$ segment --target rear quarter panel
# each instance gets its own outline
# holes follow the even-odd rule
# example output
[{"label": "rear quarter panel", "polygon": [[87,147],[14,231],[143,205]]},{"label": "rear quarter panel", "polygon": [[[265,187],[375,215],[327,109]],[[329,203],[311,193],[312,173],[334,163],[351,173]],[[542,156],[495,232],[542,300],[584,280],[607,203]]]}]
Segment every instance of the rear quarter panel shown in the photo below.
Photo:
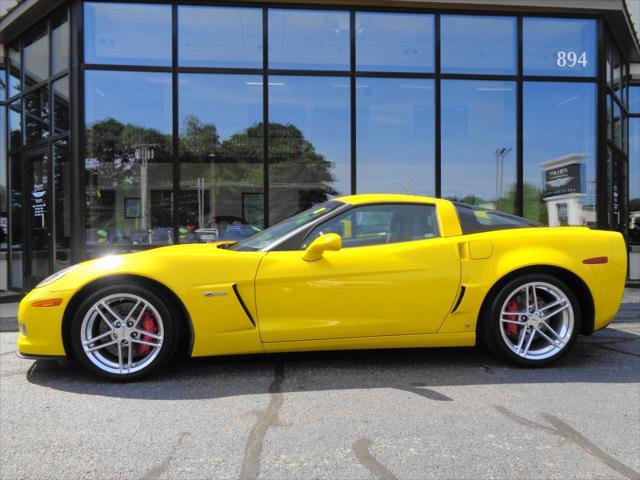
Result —
[{"label": "rear quarter panel", "polygon": [[[618,310],[623,293],[626,275],[626,249],[622,235],[616,232],[593,230],[583,227],[544,227],[495,231],[461,236],[459,244],[462,272],[461,284],[466,288],[465,295],[457,310],[448,316],[438,332],[443,333],[475,331],[482,303],[493,286],[501,279],[513,272],[527,267],[544,266],[558,267],[574,273],[585,283],[593,298],[595,314],[594,330],[604,327],[612,320]],[[584,264],[582,260],[601,256],[608,256],[608,264]]]}]

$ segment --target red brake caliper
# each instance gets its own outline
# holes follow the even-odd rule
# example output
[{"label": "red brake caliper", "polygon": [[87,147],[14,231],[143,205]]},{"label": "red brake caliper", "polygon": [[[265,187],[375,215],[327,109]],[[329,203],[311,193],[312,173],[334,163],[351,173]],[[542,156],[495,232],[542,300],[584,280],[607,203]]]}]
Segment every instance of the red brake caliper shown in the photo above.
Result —
[{"label": "red brake caliper", "polygon": [[[148,310],[144,314],[142,320],[142,330],[155,334],[159,331],[158,330],[155,317],[154,317],[153,313]],[[148,345],[143,344],[139,344],[139,354],[142,356],[146,355],[151,349],[152,347]],[[154,340],[147,335],[142,334],[142,340],[151,342]]]},{"label": "red brake caliper", "polygon": [[[504,325],[505,333],[510,337],[517,337],[518,334],[521,327],[518,325],[510,323],[505,323]],[[514,311],[512,312],[518,311],[518,306],[516,301],[512,298],[507,305],[506,310],[509,312]],[[516,315],[511,315],[504,317],[510,320],[517,321],[519,317]]]}]

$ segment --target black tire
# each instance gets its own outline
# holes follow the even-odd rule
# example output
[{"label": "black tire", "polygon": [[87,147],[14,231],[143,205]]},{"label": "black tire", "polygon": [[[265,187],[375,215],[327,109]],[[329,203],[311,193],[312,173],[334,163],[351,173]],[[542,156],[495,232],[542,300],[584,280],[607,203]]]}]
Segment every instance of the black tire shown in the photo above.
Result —
[{"label": "black tire", "polygon": [[[581,312],[580,305],[573,291],[561,280],[551,275],[542,273],[532,273],[522,275],[512,279],[503,285],[488,298],[481,316],[479,332],[479,342],[485,346],[494,353],[516,365],[530,367],[544,367],[556,362],[570,350],[575,342],[581,329]],[[530,283],[548,284],[559,290],[568,300],[572,309],[566,310],[573,313],[573,324],[570,332],[567,326],[564,347],[553,348],[549,345],[550,351],[545,358],[527,358],[517,353],[509,346],[507,333],[503,333],[503,328],[500,316],[503,308],[512,293]],[[538,342],[546,341],[537,331]],[[518,340],[523,333],[522,330],[518,330],[516,335]],[[519,316],[515,315],[517,321],[521,321]],[[547,329],[542,330],[552,336]],[[518,329],[527,327],[516,326]],[[532,332],[536,328],[530,327]]]},{"label": "black tire", "polygon": [[[179,328],[172,305],[163,300],[161,294],[151,287],[131,282],[122,282],[96,290],[90,293],[83,299],[74,313],[70,326],[70,343],[74,358],[86,369],[92,373],[108,380],[124,382],[137,380],[147,376],[156,370],[170,359],[174,353],[179,335]],[[127,295],[134,296],[144,299],[157,313],[160,317],[160,322],[163,328],[162,343],[159,349],[154,349],[154,359],[138,371],[120,373],[108,371],[98,365],[91,359],[82,344],[82,327],[85,317],[95,304],[103,299],[120,295]],[[124,348],[134,348],[132,340],[130,346]],[[105,341],[110,341],[112,337],[107,337]],[[138,335],[138,339],[142,340],[142,336]]]}]

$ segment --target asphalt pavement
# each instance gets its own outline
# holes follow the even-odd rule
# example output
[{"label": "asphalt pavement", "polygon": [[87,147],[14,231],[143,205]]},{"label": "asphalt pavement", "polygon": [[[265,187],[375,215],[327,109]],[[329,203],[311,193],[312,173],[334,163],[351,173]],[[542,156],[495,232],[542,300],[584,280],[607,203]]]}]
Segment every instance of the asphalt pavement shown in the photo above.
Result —
[{"label": "asphalt pavement", "polygon": [[150,379],[132,385],[103,382],[76,368],[61,367],[54,362],[20,360],[15,355],[16,332],[0,332],[0,478],[103,479],[121,478],[162,479],[262,478],[266,479],[499,478],[640,478],[640,304],[625,304],[613,325],[591,337],[581,337],[572,352],[553,367],[541,369],[513,368],[481,350],[469,348],[314,353],[196,359],[172,364]]}]

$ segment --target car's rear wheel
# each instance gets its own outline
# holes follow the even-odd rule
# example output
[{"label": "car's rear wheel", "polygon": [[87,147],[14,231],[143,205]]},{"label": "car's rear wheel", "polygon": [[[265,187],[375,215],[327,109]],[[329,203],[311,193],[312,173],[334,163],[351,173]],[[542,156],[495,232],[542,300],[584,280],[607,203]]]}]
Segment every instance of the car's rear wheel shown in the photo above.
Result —
[{"label": "car's rear wheel", "polygon": [[94,292],[85,298],[76,311],[71,324],[71,344],[76,359],[88,370],[107,379],[124,381],[137,379],[150,373],[166,361],[173,352],[176,326],[170,308],[152,289],[133,284],[122,284],[106,287]]},{"label": "car's rear wheel", "polygon": [[493,297],[488,310],[488,315],[485,319],[485,340],[491,349],[517,364],[528,366],[544,366],[553,363],[565,354],[574,343],[580,330],[581,317],[579,304],[571,289],[561,280],[546,274],[528,274],[516,278],[506,283]]}]

